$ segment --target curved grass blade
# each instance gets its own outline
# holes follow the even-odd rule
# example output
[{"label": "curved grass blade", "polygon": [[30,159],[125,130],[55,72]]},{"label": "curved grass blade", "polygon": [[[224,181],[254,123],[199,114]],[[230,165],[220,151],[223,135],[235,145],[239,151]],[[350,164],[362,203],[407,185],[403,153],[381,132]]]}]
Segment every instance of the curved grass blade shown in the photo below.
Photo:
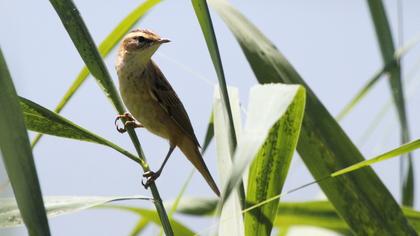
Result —
[{"label": "curved grass blade", "polygon": [[150,221],[148,219],[142,218],[141,218],[130,233],[128,234],[131,236],[136,236],[142,233],[145,228],[149,225]]},{"label": "curved grass blade", "polygon": [[29,235],[42,235],[49,236],[50,232],[42,197],[40,185],[38,179],[32,152],[30,146],[27,132],[15,89],[3,55],[0,48],[0,110],[2,113],[0,116],[0,148],[7,174],[10,180],[17,203],[28,231]]},{"label": "curved grass blade", "polygon": [[[240,13],[225,1],[214,0],[210,2],[236,37],[257,78],[260,83],[268,83],[279,82],[304,85],[307,93],[306,109],[297,150],[315,179],[320,179],[339,169],[364,160],[362,155],[320,101],[286,59],[268,39],[250,22]],[[322,189],[339,213],[350,226],[354,234],[363,235],[374,233],[378,235],[412,235],[416,234],[403,214],[400,208],[392,196],[371,168],[366,168],[354,173],[319,183]],[[383,212],[383,206],[387,206],[387,211]]]},{"label": "curved grass blade", "polygon": [[[50,1],[60,18],[64,26],[83,60],[91,73],[95,78],[104,92],[111,101],[119,114],[123,114],[125,110],[119,95],[100,55],[86,26],[77,9],[73,2],[70,0],[50,0]],[[160,217],[166,235],[172,236],[173,232],[159,193],[155,183],[153,182],[150,187],[154,199],[155,199],[154,203]],[[127,130],[130,137],[139,157],[142,161],[140,163],[144,173],[151,170],[146,162],[146,159],[140,143],[136,134],[133,128],[129,127]]]},{"label": "curved grass blade", "polygon": [[[292,157],[295,151],[299,136],[304,111],[305,97],[304,89],[302,87],[297,91],[294,99],[280,119],[273,125],[268,134],[263,145],[259,150],[249,170],[248,185],[246,199],[247,207],[263,201],[281,193],[289,168]],[[276,215],[276,211],[279,200],[277,200],[245,213],[245,229],[246,235],[270,235]],[[279,99],[283,97],[285,92],[284,85],[276,84],[278,85],[271,85],[271,91],[264,87],[259,88],[260,97],[253,107],[251,103],[248,112],[251,114],[262,114],[260,107],[265,106],[269,106],[267,110],[273,112],[266,115],[275,117],[279,114],[272,114],[275,109],[271,104],[281,103]],[[255,99],[256,95],[251,95],[251,99]],[[254,93],[257,93],[256,89],[252,89]],[[256,120],[249,122],[259,122]],[[250,100],[252,104],[254,100]]]},{"label": "curved grass blade", "polygon": [[[158,214],[155,211],[147,209],[134,207],[115,205],[106,205],[102,207],[105,208],[115,209],[132,212],[141,216],[145,219],[149,220],[149,222],[152,222],[157,225],[161,225]],[[170,221],[171,224],[173,229],[174,235],[191,236],[196,234],[190,229],[178,221],[174,219],[171,216]]]},{"label": "curved grass blade", "polygon": [[223,103],[227,111],[229,126],[228,125],[229,131],[230,139],[228,140],[231,147],[231,154],[235,151],[237,143],[236,137],[237,137],[235,130],[232,112],[229,98],[228,91],[221,60],[216,38],[214,31],[212,22],[206,0],[192,0],[192,4],[196,15],[200,25],[207,44],[208,49],[219,81],[219,86],[222,98]]},{"label": "curved grass blade", "polygon": [[394,66],[398,66],[398,61],[400,61],[402,57],[419,43],[420,43],[420,36],[418,36],[409,41],[403,46],[396,50],[394,55],[394,59],[386,64],[382,69],[376,72],[373,76],[351,100],[344,107],[339,113],[336,117],[337,120],[342,120],[366,95],[381,77],[389,72]]},{"label": "curved grass blade", "polygon": [[[126,200],[152,200],[150,197],[142,196],[106,197],[102,196],[88,196],[90,197],[82,196],[49,196],[44,198],[45,206],[47,213],[48,217],[50,218],[66,214],[74,213],[111,202],[121,201]],[[20,214],[17,208],[16,201],[13,199],[8,198],[2,199],[0,197],[0,228],[13,227],[21,226],[23,222]]]},{"label": "curved grass blade", "polygon": [[388,72],[392,67],[396,65],[396,61],[395,60],[390,64],[389,64],[374,74],[374,75],[362,88],[351,100],[350,102],[346,104],[336,117],[338,121],[342,120],[352,109],[355,105],[359,103],[373,87],[379,80],[384,74],[388,73]]},{"label": "curved grass blade", "polygon": [[30,130],[46,134],[62,137],[91,142],[101,144],[109,147],[117,151],[126,156],[137,163],[141,163],[142,160],[134,155],[115,144],[83,128],[79,126],[59,115],[31,101],[24,98],[20,97],[20,103],[24,116],[26,127]]},{"label": "curved grass blade", "polygon": [[[391,31],[383,4],[381,0],[367,0],[370,12],[374,25],[384,64],[388,64],[394,60],[395,50]],[[400,63],[398,61],[396,65],[389,70],[389,79],[393,97],[396,108],[397,108],[399,120],[401,128],[401,143],[405,143],[409,141],[410,137],[408,124],[405,105],[404,96],[403,84],[402,84]],[[400,157],[400,181],[402,189],[401,191],[402,195],[402,205],[413,206],[414,200],[414,173],[412,159],[411,155],[409,153],[407,158]]]},{"label": "curved grass blade", "polygon": [[[225,186],[228,181],[229,174],[233,166],[233,160],[229,142],[230,135],[229,134],[229,123],[226,117],[227,112],[222,100],[221,96],[217,87],[215,87],[214,92],[213,106],[214,120],[214,131],[216,143],[217,164],[221,185],[221,186]],[[225,222],[223,221],[219,222],[218,235],[222,236],[227,235],[235,235],[240,236],[244,235],[244,225],[242,212],[242,206],[241,204],[245,199],[241,197],[246,195],[239,193],[240,190],[225,202],[220,202],[220,218],[230,218],[231,222]],[[236,133],[240,138],[241,132],[241,123],[240,106],[238,89],[234,87],[228,87],[228,91]],[[231,189],[231,191],[235,191],[237,189]],[[224,194],[222,190],[222,197]]]},{"label": "curved grass blade", "polygon": [[[134,25],[151,9],[163,0],[146,0],[137,7],[119,23],[105,39],[99,45],[98,50],[101,56],[104,57],[111,51],[123,36],[128,32],[130,28]],[[66,92],[61,100],[54,110],[56,113],[60,113],[61,111],[75,93],[82,85],[87,78],[90,73],[86,66],[81,69],[81,70],[73,83],[70,87]],[[38,134],[31,143],[33,148],[41,138],[43,134]]]},{"label": "curved grass blade", "polygon": [[335,172],[331,174],[331,177],[336,177],[365,167],[397,156],[413,151],[420,148],[420,139],[411,142],[403,145],[397,148],[380,155],[371,159],[366,160],[355,164]]}]

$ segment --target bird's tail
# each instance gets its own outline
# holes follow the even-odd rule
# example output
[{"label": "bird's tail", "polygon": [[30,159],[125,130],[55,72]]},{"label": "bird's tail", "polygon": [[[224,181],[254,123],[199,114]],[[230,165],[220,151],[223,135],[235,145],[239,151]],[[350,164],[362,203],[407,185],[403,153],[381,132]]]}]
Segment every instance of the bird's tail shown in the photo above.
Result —
[{"label": "bird's tail", "polygon": [[195,167],[197,169],[198,169],[201,174],[205,179],[211,188],[215,193],[217,196],[221,196],[218,188],[207,167],[197,146],[191,139],[187,138],[185,138],[182,143],[178,145],[180,149],[188,159]]}]

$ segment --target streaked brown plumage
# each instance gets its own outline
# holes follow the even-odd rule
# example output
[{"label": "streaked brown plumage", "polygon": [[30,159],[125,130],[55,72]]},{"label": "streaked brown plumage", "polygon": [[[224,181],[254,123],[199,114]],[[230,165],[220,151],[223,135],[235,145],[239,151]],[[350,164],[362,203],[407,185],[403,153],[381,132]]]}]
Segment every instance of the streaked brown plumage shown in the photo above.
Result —
[{"label": "streaked brown plumage", "polygon": [[119,51],[116,67],[119,80],[120,93],[126,106],[134,118],[141,123],[132,120],[129,124],[139,127],[144,127],[151,132],[159,136],[169,140],[170,148],[168,153],[160,169],[155,173],[144,173],[148,180],[146,187],[159,176],[167,160],[175,147],[179,147],[184,154],[199,171],[216,194],[220,195],[218,188],[206,166],[199,150],[199,145],[189,118],[185,109],[182,103],[173,89],[159,68],[151,59],[151,57],[161,44],[169,41],[150,31],[137,29],[130,32],[123,39]]}]

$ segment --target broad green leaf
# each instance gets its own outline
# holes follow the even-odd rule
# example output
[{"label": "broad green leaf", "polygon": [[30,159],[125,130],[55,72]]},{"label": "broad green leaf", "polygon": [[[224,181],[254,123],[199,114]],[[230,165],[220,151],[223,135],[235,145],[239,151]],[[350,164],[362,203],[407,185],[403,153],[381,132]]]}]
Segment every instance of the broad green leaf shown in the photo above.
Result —
[{"label": "broad green leaf", "polygon": [[[289,90],[295,89],[296,86],[278,85],[263,86],[253,91],[255,95],[251,94],[251,99],[257,99],[249,101],[255,106],[250,105],[249,114],[257,114],[261,115],[263,112],[261,107],[267,107],[264,112],[268,112],[267,116],[281,117],[272,127],[263,145],[259,150],[251,166],[250,166],[246,199],[247,207],[263,201],[281,193],[298,140],[303,116],[305,100],[305,93],[302,87],[296,92],[295,98],[290,105],[283,104],[288,107],[286,113],[279,115],[281,101],[289,91],[284,87],[288,87]],[[279,200],[276,200],[245,213],[245,229],[246,235],[271,235],[272,226],[276,216],[276,211]],[[251,122],[268,122],[262,118]]]},{"label": "broad green leaf", "polygon": [[[227,2],[219,0],[209,1],[236,37],[257,78],[260,83],[267,83],[280,82],[290,84],[300,84],[305,87],[307,94],[305,113],[298,145],[298,152],[315,179],[320,179],[342,168],[364,160],[363,156],[312,91],[292,66],[270,41],[250,22]],[[398,204],[371,168],[367,167],[357,172],[322,182],[319,185],[342,217],[350,226],[354,234],[361,235],[415,235],[414,231],[403,214]],[[385,205],[387,210],[383,211]]]},{"label": "broad green leaf", "polygon": [[373,164],[379,162],[398,156],[415,150],[419,148],[420,148],[420,139],[419,139],[403,145],[399,147],[371,159],[366,160],[355,164],[346,168],[342,169],[331,174],[331,177],[336,177],[365,167]]},{"label": "broad green leaf", "polygon": [[237,143],[237,136],[234,123],[229,97],[227,86],[219,51],[216,38],[214,31],[212,22],[206,0],[192,0],[192,4],[194,9],[202,31],[205,38],[208,49],[219,81],[219,86],[222,98],[223,103],[227,112],[228,122],[229,140],[227,140],[230,145],[230,151],[232,154],[235,150]]},{"label": "broad green leaf", "polygon": [[[45,206],[46,211],[49,218],[50,218],[66,214],[74,213],[80,211],[111,202],[127,200],[152,200],[151,198],[143,196],[110,197],[98,196],[91,196],[87,197],[83,196],[49,196],[44,198]],[[0,198],[0,228],[21,226],[23,222],[21,215],[18,210],[17,205],[15,199],[5,198]]]},{"label": "broad green leaf", "polygon": [[[229,143],[229,123],[227,119],[226,110],[219,92],[220,90],[215,86],[213,104],[214,124],[214,131],[216,143],[217,161],[218,171],[221,183],[221,186],[225,186],[228,180],[228,175],[231,171],[232,167],[232,155]],[[225,235],[237,235],[239,236],[244,235],[244,226],[240,196],[239,189],[238,194],[235,194],[222,205],[220,217],[222,219],[229,218],[229,221],[225,221],[221,220],[219,223],[218,235],[222,236]],[[240,106],[238,88],[229,87],[228,89],[234,124],[238,138],[241,137],[241,126]],[[222,190],[222,197],[224,194]]]},{"label": "broad green leaf", "polygon": [[[89,32],[74,3],[70,0],[50,0],[50,1],[61,20],[75,46],[90,72],[95,78],[104,92],[111,101],[118,112],[122,115],[125,111],[124,107],[113,82],[98,51]],[[150,189],[155,200],[154,203],[164,228],[165,232],[168,236],[172,236],[173,232],[168,218],[155,183],[151,183]],[[145,172],[150,171],[150,169],[146,162],[146,159],[140,143],[133,128],[128,128],[127,130],[130,137],[139,157],[142,161],[140,163]]]},{"label": "broad green leaf", "polygon": [[[370,12],[375,28],[376,33],[384,64],[388,64],[394,60],[395,50],[391,31],[382,0],[367,0]],[[406,112],[403,86],[401,76],[401,70],[399,60],[395,66],[390,69],[389,74],[389,80],[393,97],[398,113],[399,120],[401,128],[401,143],[409,142],[410,137]],[[414,198],[414,172],[411,154],[408,154],[408,158],[400,158],[400,171],[401,169],[400,178],[402,191],[402,204],[409,206],[413,206]]]},{"label": "broad green leaf", "polygon": [[[161,225],[161,223],[159,219],[159,216],[156,211],[151,210],[147,209],[134,207],[115,205],[111,205],[107,206],[104,206],[104,208],[108,208],[115,209],[132,212],[139,215],[153,223],[159,226]],[[170,217],[169,220],[172,226],[173,231],[175,236],[176,235],[188,236],[191,235],[196,235],[193,231],[178,221]]]},{"label": "broad green leaf", "polygon": [[100,144],[105,145],[121,153],[139,164],[141,161],[139,158],[113,143],[83,128],[79,126],[59,115],[31,101],[21,97],[20,99],[20,103],[24,116],[26,127],[30,130],[46,134],[68,138],[84,141],[92,142]]},{"label": "broad green leaf", "polygon": [[[98,50],[101,56],[106,57],[119,41],[129,30],[133,26],[151,9],[156,5],[162,1],[160,0],[146,0],[137,7],[118,24],[99,46]],[[61,100],[54,110],[55,112],[60,113],[61,111],[75,93],[81,86],[87,78],[90,73],[87,67],[83,67],[73,83],[70,87],[66,92]],[[32,143],[33,148],[42,136],[42,134],[38,134],[34,139]]]},{"label": "broad green leaf", "polygon": [[50,235],[47,217],[45,211],[40,187],[26,128],[24,122],[23,116],[19,104],[18,99],[6,62],[0,48],[0,109],[1,113],[0,118],[0,148],[5,168],[12,186],[15,197],[18,204],[18,208],[22,215],[29,234],[30,235]]}]

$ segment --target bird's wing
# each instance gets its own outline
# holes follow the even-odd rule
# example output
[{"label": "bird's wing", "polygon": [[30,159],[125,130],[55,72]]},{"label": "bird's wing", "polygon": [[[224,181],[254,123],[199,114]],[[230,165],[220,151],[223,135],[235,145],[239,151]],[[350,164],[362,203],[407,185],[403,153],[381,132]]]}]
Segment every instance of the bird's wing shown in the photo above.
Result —
[{"label": "bird's wing", "polygon": [[189,118],[187,113],[182,103],[178,97],[176,93],[172,87],[158,67],[152,62],[149,67],[151,73],[153,73],[152,78],[152,84],[151,89],[152,97],[156,99],[162,107],[170,116],[181,129],[199,146],[200,146],[195,134]]}]

